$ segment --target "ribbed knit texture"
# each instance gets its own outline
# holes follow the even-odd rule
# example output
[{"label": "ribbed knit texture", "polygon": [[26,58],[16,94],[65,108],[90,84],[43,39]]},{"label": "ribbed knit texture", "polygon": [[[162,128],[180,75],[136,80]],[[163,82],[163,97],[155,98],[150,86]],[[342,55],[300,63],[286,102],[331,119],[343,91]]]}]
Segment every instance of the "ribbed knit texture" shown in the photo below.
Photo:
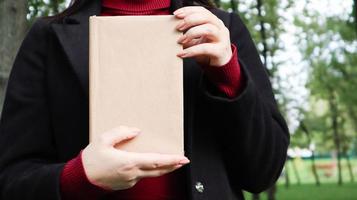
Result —
[{"label": "ribbed knit texture", "polygon": [[83,199],[90,200],[94,200],[99,199],[106,194],[110,192],[110,190],[98,187],[90,182],[87,177],[84,170],[81,157],[82,155],[82,150],[78,156],[71,160],[67,162],[62,172],[60,181],[61,191],[61,195],[62,199],[67,200]]},{"label": "ribbed knit texture", "polygon": [[229,62],[223,66],[219,67],[209,66],[203,66],[204,72],[208,79],[216,86],[219,91],[224,93],[226,97],[233,98],[239,95],[243,87],[243,77],[241,74],[241,69],[238,62],[237,49],[235,45],[231,43],[232,52],[233,54]]},{"label": "ribbed knit texture", "polygon": [[[67,162],[61,174],[60,182],[62,199],[67,200],[76,200],[80,199],[93,200],[97,199],[120,200],[182,200],[187,199],[185,176],[184,172],[180,169],[166,175],[160,177],[143,179],[136,184],[133,188],[120,191],[113,191],[99,187],[89,181],[86,175],[83,166],[81,152],[77,157]],[[216,86],[219,91],[229,98],[233,98],[240,94],[242,87],[242,78],[237,55],[237,48],[232,44],[233,55],[230,61],[225,65],[220,67],[208,66],[202,66],[208,79]],[[102,0],[102,16],[129,15],[162,15],[169,14],[170,0]]]},{"label": "ribbed knit texture", "polygon": [[170,6],[170,0],[103,0],[102,3],[102,11],[101,15],[103,16],[124,15],[166,15],[170,14],[169,8]]}]

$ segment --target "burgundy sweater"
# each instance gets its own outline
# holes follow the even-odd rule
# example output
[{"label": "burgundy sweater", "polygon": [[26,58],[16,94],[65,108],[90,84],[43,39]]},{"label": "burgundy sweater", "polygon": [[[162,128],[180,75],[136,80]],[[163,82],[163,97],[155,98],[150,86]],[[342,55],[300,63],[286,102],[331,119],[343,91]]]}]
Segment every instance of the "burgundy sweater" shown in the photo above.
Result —
[{"label": "burgundy sweater", "polygon": [[[183,171],[179,169],[169,174],[160,177],[143,179],[136,184],[133,188],[119,191],[113,191],[97,186],[89,181],[84,170],[81,157],[81,152],[78,156],[67,162],[61,174],[60,183],[62,200],[82,199],[91,200],[102,198],[108,199],[127,200],[179,200],[186,199],[185,183]],[[169,8],[170,6],[170,0],[162,0],[158,1],[146,0],[102,0],[102,16],[129,15],[166,15],[170,14]],[[238,95],[242,88],[242,78],[237,56],[236,47],[232,44],[233,55],[230,61],[222,67],[202,66],[206,76],[216,87],[222,93],[229,98],[233,98]]]}]

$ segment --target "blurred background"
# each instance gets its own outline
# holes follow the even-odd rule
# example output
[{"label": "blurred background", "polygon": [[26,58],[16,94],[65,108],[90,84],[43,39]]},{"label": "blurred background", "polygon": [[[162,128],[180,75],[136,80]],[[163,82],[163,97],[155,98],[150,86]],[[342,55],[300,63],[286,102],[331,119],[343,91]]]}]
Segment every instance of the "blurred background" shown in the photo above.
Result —
[{"label": "blurred background", "polygon": [[[357,65],[357,15],[356,10],[357,0],[214,0],[217,6],[230,12],[238,13],[245,22],[249,29],[260,53],[263,63],[267,67],[280,108],[288,123],[291,134],[291,143],[285,168],[277,184],[266,192],[259,195],[246,194],[247,199],[308,200],[357,200]],[[19,46],[28,29],[37,17],[52,15],[62,11],[70,2],[65,0],[0,0],[0,105],[2,105],[6,84],[13,61]]]}]

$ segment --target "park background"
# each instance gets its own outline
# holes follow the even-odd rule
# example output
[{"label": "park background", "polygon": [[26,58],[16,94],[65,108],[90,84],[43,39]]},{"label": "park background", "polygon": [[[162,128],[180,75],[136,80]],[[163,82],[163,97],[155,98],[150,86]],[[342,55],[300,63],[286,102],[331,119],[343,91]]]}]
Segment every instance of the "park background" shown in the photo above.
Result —
[{"label": "park background", "polygon": [[[247,199],[308,200],[357,200],[357,45],[357,15],[356,10],[357,0],[214,0],[217,6],[230,12],[238,13],[245,22],[249,29],[260,53],[263,64],[267,67],[280,108],[286,119],[291,133],[291,143],[285,168],[276,186],[259,195],[246,194]],[[30,26],[37,17],[53,15],[63,10],[70,2],[65,0],[0,0],[0,105],[2,105],[6,84],[16,52]]]}]

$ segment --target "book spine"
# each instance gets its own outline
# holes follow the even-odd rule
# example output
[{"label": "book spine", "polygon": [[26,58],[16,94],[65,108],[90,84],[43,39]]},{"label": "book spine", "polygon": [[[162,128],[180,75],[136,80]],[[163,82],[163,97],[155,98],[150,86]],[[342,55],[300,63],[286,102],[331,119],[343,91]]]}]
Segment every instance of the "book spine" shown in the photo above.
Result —
[{"label": "book spine", "polygon": [[89,25],[89,140],[90,142],[94,140],[93,136],[96,135],[95,132],[96,128],[95,127],[95,121],[96,123],[95,116],[96,116],[95,111],[96,106],[95,97],[96,94],[92,91],[97,91],[97,90],[93,88],[99,87],[98,86],[99,81],[97,76],[98,72],[97,72],[99,65],[99,51],[98,36],[99,32],[98,27],[98,18],[95,16],[91,16],[89,20],[90,20]]}]

